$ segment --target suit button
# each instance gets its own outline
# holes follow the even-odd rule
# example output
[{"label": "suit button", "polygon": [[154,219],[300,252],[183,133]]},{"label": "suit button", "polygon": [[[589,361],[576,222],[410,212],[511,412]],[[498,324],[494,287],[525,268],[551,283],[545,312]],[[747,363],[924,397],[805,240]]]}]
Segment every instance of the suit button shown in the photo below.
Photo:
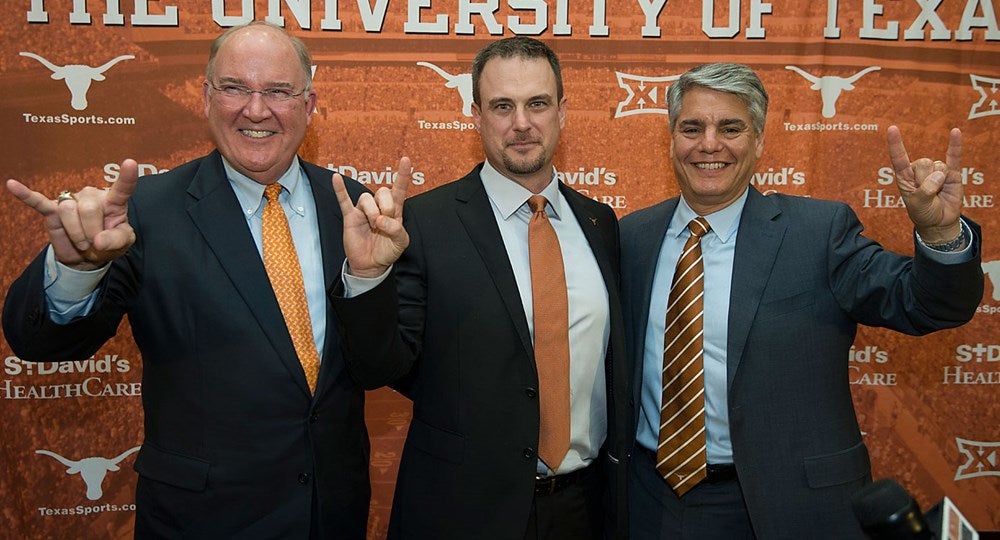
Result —
[{"label": "suit button", "polygon": [[309,481],[309,474],[305,473],[300,473],[298,476],[298,483],[304,485],[308,483]]},{"label": "suit button", "polygon": [[527,447],[523,450],[523,454],[526,459],[530,459],[535,457],[535,449],[531,448],[532,447]]},{"label": "suit button", "polygon": [[27,321],[32,325],[34,325],[38,323],[41,319],[41,315],[37,312],[32,312],[27,315]]},{"label": "suit button", "polygon": [[529,387],[525,389],[525,393],[527,397],[531,398],[535,398],[537,395],[537,390],[533,388]]},{"label": "suit button", "polygon": [[312,413],[309,417],[309,421],[310,423],[314,423],[318,421],[318,414],[314,413]]}]

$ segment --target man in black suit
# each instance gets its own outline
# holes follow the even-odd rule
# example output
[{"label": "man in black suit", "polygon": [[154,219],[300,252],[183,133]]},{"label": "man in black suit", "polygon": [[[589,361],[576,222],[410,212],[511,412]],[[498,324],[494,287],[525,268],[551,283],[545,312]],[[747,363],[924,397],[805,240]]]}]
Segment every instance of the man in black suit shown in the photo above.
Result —
[{"label": "man in black suit", "polygon": [[[389,529],[389,538],[464,539],[545,538],[583,540],[601,537],[605,517],[621,516],[615,506],[624,502],[623,452],[630,436],[618,428],[626,420],[624,348],[618,293],[618,227],[614,212],[557,181],[552,159],[567,112],[558,59],[546,45],[532,38],[517,37],[496,41],[480,51],[473,63],[474,117],[487,159],[464,177],[406,201],[387,196],[353,206],[344,191],[337,189],[345,219],[348,264],[342,297],[333,302],[345,329],[345,357],[364,386],[394,385],[413,401],[413,414],[400,465]],[[569,380],[568,450],[543,456],[540,446],[543,400],[556,393],[544,389],[556,379],[538,376],[545,358],[539,356],[537,302],[559,294],[568,296]],[[540,193],[547,201],[545,214],[557,233],[566,281],[555,290],[533,290],[528,248],[529,198]]]},{"label": "man in black suit", "polygon": [[[848,382],[848,354],[859,324],[886,327],[915,336],[957,326],[972,318],[983,291],[979,226],[962,217],[961,132],[953,129],[945,162],[909,161],[897,128],[889,127],[889,155],[914,229],[914,257],[891,253],[861,234],[862,227],[853,211],[843,203],[775,194],[765,197],[749,184],[762,148],[768,97],[758,77],[746,65],[710,64],[693,68],[672,85],[668,94],[673,164],[681,195],[622,219],[623,294],[630,358],[635,366],[634,401],[640,403],[636,447],[630,460],[629,507],[633,539],[701,538],[712,539],[761,538],[864,538],[849,504],[854,491],[871,481],[869,458],[857,423]],[[690,340],[665,340],[671,284],[676,263],[689,235],[688,223],[703,217],[711,228],[701,239],[703,315],[696,318],[702,329]],[[664,341],[690,343],[697,353],[688,365],[697,382],[678,392],[664,392],[664,366],[678,356]],[[659,425],[688,410],[703,410],[703,419],[688,423],[691,434],[676,439],[687,444],[671,447],[672,433],[659,434]],[[672,455],[694,456],[692,472],[681,474],[686,464],[673,466]],[[668,407],[685,402],[681,413]]]},{"label": "man in black suit", "polygon": [[[134,464],[137,472],[135,537],[143,538],[365,538],[369,503],[368,440],[363,413],[363,390],[352,382],[344,366],[335,315],[325,301],[344,261],[342,218],[328,171],[296,157],[318,98],[311,85],[311,57],[303,44],[274,25],[254,23],[225,31],[212,45],[203,91],[205,111],[217,151],[160,175],[137,180],[137,163],[127,159],[122,165],[122,176],[108,191],[90,188],[52,200],[11,179],[6,186],[19,199],[44,217],[51,244],[10,288],[2,314],[5,335],[15,353],[26,360],[49,361],[83,359],[95,354],[127,314],[143,361],[144,442]],[[269,202],[261,197],[267,185],[281,185],[277,200],[285,213],[303,279],[308,320],[302,333],[287,325],[263,260],[263,215]],[[319,358],[318,380],[309,380],[296,352],[300,343]],[[350,179],[346,185],[351,198],[371,197],[360,184]]]}]

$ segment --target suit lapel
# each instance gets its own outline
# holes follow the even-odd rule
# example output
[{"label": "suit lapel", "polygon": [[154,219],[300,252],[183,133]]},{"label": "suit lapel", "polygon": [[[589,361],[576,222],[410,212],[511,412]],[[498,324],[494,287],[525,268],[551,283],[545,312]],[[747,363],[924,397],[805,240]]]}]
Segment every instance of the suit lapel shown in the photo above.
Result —
[{"label": "suit lapel", "polygon": [[456,212],[468,235],[475,246],[494,282],[502,300],[506,307],[527,355],[533,355],[533,349],[527,322],[514,275],[503,240],[487,195],[479,175],[481,165],[475,168],[470,174],[459,180],[456,196]]},{"label": "suit lapel", "polygon": [[[315,202],[322,254],[323,273],[327,298],[340,276],[345,255],[343,249],[343,217],[331,183],[332,172],[301,160],[300,160],[311,187]],[[315,394],[319,396],[321,392],[334,378],[331,370],[340,369],[342,363],[338,361],[341,344],[333,310],[328,301],[327,310],[325,340],[323,350],[323,355]]]},{"label": "suit lapel", "polygon": [[577,197],[584,197],[571,188],[560,182],[559,187],[563,195],[579,224],[591,248],[602,274],[608,292],[612,300],[616,301],[618,286],[616,273],[612,266],[613,259],[608,251],[608,247],[601,236],[601,227],[608,224],[600,224],[597,215],[589,212],[581,203]]},{"label": "suit lapel", "polygon": [[628,316],[634,323],[630,325],[629,342],[635,344],[636,354],[631,355],[634,362],[633,371],[633,394],[637,400],[641,388],[644,344],[649,315],[653,282],[663,240],[679,199],[673,198],[662,203],[629,229],[637,231],[622,242],[635,245],[622,246],[627,250],[628,256],[622,263],[630,268],[622,273],[629,275],[628,282],[623,284],[627,298],[633,298]]},{"label": "suit lapel", "polygon": [[281,312],[272,290],[260,256],[253,241],[238,201],[227,179],[219,153],[215,151],[203,160],[188,189],[192,201],[187,209],[189,215],[198,228],[236,290],[259,323],[262,331],[270,341],[293,378],[308,395],[309,390],[302,369],[290,338],[284,325]]},{"label": "suit lapel", "polygon": [[780,211],[774,203],[751,187],[741,218],[735,251],[729,313],[727,355],[727,369],[728,387],[732,387],[743,353],[752,323],[756,314],[763,291],[769,279],[786,227],[777,221]]}]

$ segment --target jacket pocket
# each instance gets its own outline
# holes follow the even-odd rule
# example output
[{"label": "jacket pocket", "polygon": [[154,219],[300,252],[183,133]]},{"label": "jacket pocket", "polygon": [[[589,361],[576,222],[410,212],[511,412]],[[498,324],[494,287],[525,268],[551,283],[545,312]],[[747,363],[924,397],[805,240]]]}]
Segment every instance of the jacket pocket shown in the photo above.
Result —
[{"label": "jacket pocket", "polygon": [[862,478],[870,474],[870,462],[867,450],[863,442],[860,442],[850,448],[834,453],[809,457],[804,459],[807,481],[811,488],[823,488],[848,483]]},{"label": "jacket pocket", "polygon": [[161,449],[147,442],[143,444],[135,462],[134,469],[141,475],[152,480],[180,488],[198,492],[204,491],[207,483],[210,467],[210,462],[202,459],[183,455]]},{"label": "jacket pocket", "polygon": [[461,435],[434,427],[418,418],[414,417],[411,423],[407,439],[407,443],[431,455],[455,464],[461,464],[463,460],[465,439]]}]

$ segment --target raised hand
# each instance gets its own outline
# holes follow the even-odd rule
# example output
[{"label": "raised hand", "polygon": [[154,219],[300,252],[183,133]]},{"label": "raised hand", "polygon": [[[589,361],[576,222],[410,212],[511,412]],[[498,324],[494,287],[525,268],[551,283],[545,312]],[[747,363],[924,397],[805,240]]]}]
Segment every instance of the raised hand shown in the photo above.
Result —
[{"label": "raised hand", "polygon": [[951,130],[944,162],[923,158],[911,162],[903,143],[901,134],[897,126],[889,126],[887,134],[890,159],[895,172],[896,182],[910,218],[923,240],[931,244],[945,243],[958,237],[961,230],[959,219],[962,207],[963,189],[960,164],[962,135],[958,127]]},{"label": "raised hand", "polygon": [[352,202],[339,172],[333,174],[333,186],[343,215],[344,227],[344,248],[351,275],[362,277],[375,277],[381,275],[397,260],[409,244],[409,236],[402,223],[403,204],[411,181],[412,168],[409,158],[403,156],[398,163],[397,175],[390,188],[381,187],[373,194],[363,193],[355,206]]},{"label": "raised hand", "polygon": [[120,178],[108,189],[86,187],[68,198],[63,196],[56,200],[51,199],[10,178],[6,184],[8,190],[23,203],[37,212],[44,218],[46,229],[57,260],[65,265],[81,270],[93,270],[124,254],[135,241],[135,234],[127,219],[127,204],[138,182],[138,166],[134,160],[128,159],[122,162]]}]

